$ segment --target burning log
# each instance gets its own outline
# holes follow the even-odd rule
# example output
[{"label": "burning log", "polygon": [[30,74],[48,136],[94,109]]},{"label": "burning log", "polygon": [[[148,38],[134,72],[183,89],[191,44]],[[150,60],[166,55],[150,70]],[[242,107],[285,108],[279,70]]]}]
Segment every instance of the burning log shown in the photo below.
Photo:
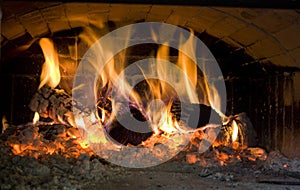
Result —
[{"label": "burning log", "polygon": [[[197,128],[205,127],[208,124],[216,124],[221,126],[221,128],[217,141],[225,145],[231,145],[238,142],[238,146],[242,146],[249,147],[257,145],[257,135],[254,129],[250,120],[244,112],[236,115],[222,118],[212,107],[202,104],[194,104],[180,103],[178,100],[172,103],[171,112],[178,121],[181,117],[181,109],[183,109],[184,113],[189,114],[188,118],[189,118],[186,122],[186,126],[193,126],[193,120],[198,121]],[[198,113],[196,109],[199,109],[199,115],[195,115],[194,113]]]},{"label": "burning log", "polygon": [[[192,122],[197,120],[196,127],[200,128],[210,123],[221,125],[221,132],[218,137],[218,141],[224,144],[230,145],[235,141],[240,143],[240,145],[251,146],[256,146],[256,135],[252,125],[248,117],[243,113],[225,118],[226,121],[222,123],[223,118],[220,117],[216,111],[209,106],[201,104],[194,104],[182,103],[178,101],[173,101],[169,112],[172,114],[174,119],[178,121],[183,117],[188,119],[184,120],[186,126],[196,126]],[[32,111],[37,112],[42,118],[50,118],[54,123],[61,124],[65,124],[76,127],[72,111],[72,101],[71,96],[64,92],[63,90],[53,89],[46,85],[39,89],[30,102],[29,107]],[[129,144],[134,145],[138,145],[149,138],[154,132],[144,133],[140,133],[127,129],[121,125],[123,119],[130,116],[123,114],[121,117],[121,121],[115,119],[107,124],[103,122],[110,136],[118,142],[125,145]],[[97,105],[100,116],[104,112],[110,116],[112,108],[110,100],[108,98],[101,101]],[[140,110],[133,106],[129,106],[130,108],[131,115],[139,121],[147,121],[147,119]],[[146,131],[151,131],[150,122],[149,127]],[[198,109],[198,112],[194,111]]]},{"label": "burning log", "polygon": [[254,129],[250,120],[247,116],[245,112],[232,116],[227,117],[223,123],[218,139],[218,141],[223,143],[224,144],[229,145],[233,143],[234,142],[238,142],[242,146],[250,147],[252,146],[256,146],[257,144],[257,135]]},{"label": "burning log", "polygon": [[[180,101],[173,101],[172,104],[171,108],[171,112],[174,117],[178,121],[183,118],[183,117],[188,119],[184,121],[186,125],[191,127],[196,125],[199,128],[204,126],[208,124],[209,123],[220,124],[221,126],[222,122],[222,119],[216,111],[209,106],[202,104],[181,103]],[[197,120],[197,123],[192,122]],[[181,113],[185,114],[186,115],[181,115]],[[196,113],[198,114],[196,116],[195,112]]]},{"label": "burning log", "polygon": [[[120,143],[125,145],[130,144],[135,146],[140,144],[144,141],[148,139],[153,133],[154,132],[142,133],[136,132],[126,128],[121,124],[124,120],[125,122],[126,117],[130,117],[131,116],[125,114],[121,116],[120,121],[119,121],[115,119],[109,127],[109,134],[112,138]],[[148,124],[144,130],[145,131],[152,131],[150,124],[143,115],[138,109],[132,106],[130,106],[130,111],[133,117],[139,120],[140,121],[144,121]]]},{"label": "burning log", "polygon": [[[192,104],[184,103],[181,105],[179,101],[173,101],[170,112],[175,120],[180,121],[181,113],[183,113],[187,116],[184,125],[187,126],[191,126],[195,125],[192,121],[198,121],[196,125],[198,129],[199,128],[203,127],[211,122],[221,125],[222,121],[220,116],[210,107],[202,104]],[[130,115],[122,114],[120,121],[114,119],[111,124],[107,126],[107,130],[110,136],[115,140],[120,143],[125,145],[129,144],[134,145],[138,145],[149,138],[154,132],[142,133],[136,132],[131,130],[124,127],[121,123],[126,120],[126,117],[130,117]],[[144,121],[147,123],[148,119],[141,112],[141,111],[134,106],[129,106],[130,110],[130,114],[136,119],[140,121]],[[100,101],[98,105],[101,109],[99,111],[101,115],[103,110],[111,110],[111,103],[108,98],[104,101]],[[148,129],[146,126],[144,131],[152,131],[151,124],[152,123],[148,123]],[[200,109],[200,113],[196,115],[194,111]],[[210,115],[213,118],[210,122]],[[180,112],[183,107],[184,111]]]},{"label": "burning log", "polygon": [[130,144],[136,146],[140,144],[144,141],[148,139],[153,134],[152,132],[146,133],[140,133],[133,131],[130,130],[121,125],[119,121],[116,121],[112,123],[112,128],[109,132],[109,136],[111,137],[118,142],[124,145],[126,145]]},{"label": "burning log", "polygon": [[49,118],[53,120],[54,123],[59,124],[65,124],[73,126],[76,126],[74,120],[72,110],[72,97],[69,95],[63,90],[53,89],[46,85],[39,89],[38,90],[31,100],[29,104],[29,108],[33,111],[38,113],[41,117],[45,118]]}]

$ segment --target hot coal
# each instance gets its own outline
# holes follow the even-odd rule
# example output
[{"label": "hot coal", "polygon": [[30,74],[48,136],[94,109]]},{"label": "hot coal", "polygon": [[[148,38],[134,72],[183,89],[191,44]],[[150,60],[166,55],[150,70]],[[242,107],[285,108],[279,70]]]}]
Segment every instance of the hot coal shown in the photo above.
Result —
[{"label": "hot coal", "polygon": [[[47,145],[55,139],[59,141],[62,137],[66,138],[70,133],[69,129],[78,130],[65,125],[43,126],[29,126],[18,127],[10,126],[4,133],[0,135],[0,189],[99,189],[99,187],[106,189],[129,189],[150,189],[197,189],[204,185],[212,189],[235,189],[239,190],[246,189],[299,189],[300,163],[300,159],[291,159],[286,157],[277,151],[269,153],[260,148],[239,150],[224,146],[220,146],[212,148],[203,153],[191,152],[182,152],[172,160],[158,166],[144,169],[134,169],[118,167],[109,163],[104,163],[96,156],[88,154],[81,150],[75,155],[71,153],[71,147],[77,147],[76,141],[63,142],[61,140],[61,144],[68,148],[53,152],[53,154],[44,154],[42,144]],[[28,142],[35,140],[30,138],[32,134],[36,134],[38,147],[31,150],[27,149],[28,154],[20,156],[12,154],[12,148],[9,142],[22,140],[26,136]],[[193,163],[187,163],[185,159],[185,155],[194,155],[199,159]],[[42,156],[35,158],[31,152],[39,153]],[[52,136],[49,141],[44,136]]]}]

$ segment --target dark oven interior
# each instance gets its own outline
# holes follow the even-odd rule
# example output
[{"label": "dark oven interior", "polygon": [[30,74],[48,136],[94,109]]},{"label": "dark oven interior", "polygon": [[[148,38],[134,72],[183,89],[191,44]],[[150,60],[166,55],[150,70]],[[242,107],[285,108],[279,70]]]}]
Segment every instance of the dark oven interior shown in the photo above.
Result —
[{"label": "dark oven interior", "polygon": [[[2,119],[1,128],[3,132],[9,126],[20,126],[33,121],[35,112],[29,106],[40,84],[40,77],[45,60],[44,55],[39,43],[42,38],[51,39],[57,52],[61,78],[57,88],[62,89],[71,97],[74,79],[78,64],[94,42],[85,39],[98,39],[102,36],[123,26],[136,23],[157,22],[172,24],[193,32],[208,48],[216,59],[224,77],[227,96],[226,100],[227,106],[224,114],[228,116],[245,113],[251,122],[255,133],[255,146],[263,149],[267,152],[278,151],[288,158],[300,158],[300,120],[299,116],[300,88],[300,14],[293,1],[281,4],[237,3],[233,1],[227,4],[220,1],[215,1],[211,3],[193,1],[189,3],[183,3],[179,1],[172,3],[157,2],[148,4],[134,1],[113,3],[91,1],[87,2],[73,2],[1,1],[2,16],[1,21],[1,59],[0,72],[2,93],[1,100],[0,115]],[[130,54],[127,58],[132,62],[147,54],[158,51],[158,47],[152,44],[146,44],[129,48]],[[171,58],[177,59],[179,53],[171,48],[170,53]],[[222,174],[225,180],[233,180],[228,176]],[[30,185],[37,185],[32,181]],[[49,121],[45,117],[44,122]],[[300,170],[299,164],[296,170]]]}]

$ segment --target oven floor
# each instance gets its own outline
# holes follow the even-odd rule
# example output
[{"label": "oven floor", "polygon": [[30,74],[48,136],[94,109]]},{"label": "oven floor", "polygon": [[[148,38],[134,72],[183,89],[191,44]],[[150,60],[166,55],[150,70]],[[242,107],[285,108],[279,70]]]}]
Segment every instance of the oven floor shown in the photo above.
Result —
[{"label": "oven floor", "polygon": [[[122,190],[157,189],[176,189],[180,190],[201,189],[234,189],[241,190],[248,189],[293,190],[300,189],[300,158],[288,158],[277,151],[266,153],[266,159],[257,159],[254,161],[248,158],[246,154],[239,154],[242,159],[231,159],[230,162],[221,162],[220,158],[216,157],[215,151],[223,153],[227,152],[227,158],[234,157],[237,153],[226,147],[217,147],[208,150],[200,155],[190,150],[187,152],[181,152],[175,157],[167,162],[154,167],[138,169],[120,167],[109,163],[98,156],[91,156],[86,152],[81,152],[74,140],[65,141],[62,134],[67,134],[64,127],[60,125],[56,125],[49,128],[43,126],[38,130],[32,126],[22,129],[18,134],[13,127],[7,129],[6,132],[0,135],[0,190],[16,189],[18,190],[45,189],[58,190],[62,189],[67,190],[85,189],[92,190],[97,189],[113,190],[118,189]],[[50,147],[53,137],[56,143],[62,142],[56,152],[50,155],[45,153]],[[188,154],[199,156],[200,160],[192,164],[187,163]],[[24,152],[27,152],[26,156],[21,156],[13,154],[12,149],[15,151],[21,151],[17,143],[22,143]]]},{"label": "oven floor", "polygon": [[98,159],[91,160],[88,158],[79,160],[62,158],[56,155],[50,156],[45,159],[38,160],[34,158],[15,156],[0,156],[0,166],[1,170],[0,177],[0,189],[80,189],[99,190],[97,189],[113,190],[117,189],[121,190],[125,190],[129,189],[133,190],[148,189],[158,190],[171,189],[185,190],[196,189],[232,189],[243,190],[248,189],[293,190],[300,189],[300,172],[276,171],[268,169],[259,163],[252,164],[246,167],[240,165],[208,167],[203,167],[198,164],[189,164],[181,160],[173,160],[155,167],[140,169],[132,169],[115,166]]}]

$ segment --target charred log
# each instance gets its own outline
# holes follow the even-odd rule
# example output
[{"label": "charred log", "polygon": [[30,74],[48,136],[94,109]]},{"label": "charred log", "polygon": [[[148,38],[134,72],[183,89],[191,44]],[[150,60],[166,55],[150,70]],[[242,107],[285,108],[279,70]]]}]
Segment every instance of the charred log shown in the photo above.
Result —
[{"label": "charred log", "polygon": [[[185,126],[190,127],[195,129],[203,127],[209,124],[218,124],[221,128],[220,133],[218,136],[218,141],[229,144],[233,142],[232,136],[233,132],[233,121],[237,122],[238,131],[237,140],[241,145],[252,146],[257,145],[257,138],[253,127],[248,117],[243,113],[225,118],[221,117],[212,107],[201,104],[194,104],[182,102],[177,100],[172,102],[170,112],[173,118],[181,122]],[[53,89],[47,86],[45,86],[39,89],[30,102],[29,107],[32,111],[37,112],[44,120],[49,119],[58,124],[66,124],[74,127],[76,126],[72,110],[73,104],[71,96],[64,92],[63,90]],[[130,113],[123,112],[120,110],[121,117],[108,123],[105,120],[103,123],[110,137],[120,143],[125,145],[129,144],[133,145],[137,145],[148,139],[153,133],[150,123],[142,111],[133,105],[129,105]],[[140,131],[147,131],[145,132],[138,132],[128,129],[122,125],[128,117],[133,117],[140,121],[144,121],[147,125]],[[105,112],[107,118],[111,117],[112,108],[112,104],[109,98],[99,100],[96,106],[98,109],[98,114],[102,116],[102,112]]]},{"label": "charred log", "polygon": [[222,125],[222,119],[216,111],[209,106],[202,104],[183,103],[179,101],[173,101],[172,104],[171,108],[171,112],[174,118],[178,121],[183,120],[186,126],[192,127],[194,126],[198,128],[202,127],[210,123],[218,124]]},{"label": "charred log", "polygon": [[226,144],[230,144],[233,140],[232,138],[233,130],[233,122],[237,122],[238,132],[236,141],[240,143],[243,147],[243,145],[250,147],[257,146],[258,141],[256,132],[253,127],[251,122],[245,112],[232,116],[227,117],[226,120],[222,126],[220,132],[218,136],[218,141],[222,142]]},{"label": "charred log", "polygon": [[29,104],[29,107],[32,111],[37,112],[40,116],[46,120],[48,119],[52,119],[54,123],[61,124],[65,124],[73,126],[75,126],[74,121],[72,110],[73,105],[72,104],[72,97],[69,95],[63,90],[53,89],[46,85],[39,89],[38,90],[31,100]]}]

